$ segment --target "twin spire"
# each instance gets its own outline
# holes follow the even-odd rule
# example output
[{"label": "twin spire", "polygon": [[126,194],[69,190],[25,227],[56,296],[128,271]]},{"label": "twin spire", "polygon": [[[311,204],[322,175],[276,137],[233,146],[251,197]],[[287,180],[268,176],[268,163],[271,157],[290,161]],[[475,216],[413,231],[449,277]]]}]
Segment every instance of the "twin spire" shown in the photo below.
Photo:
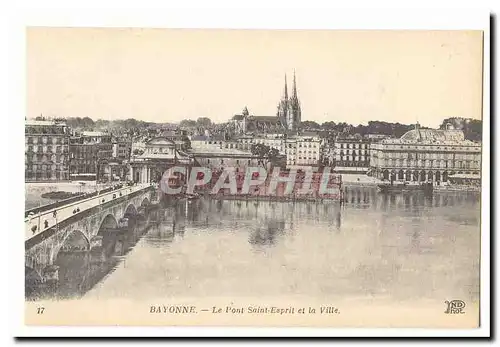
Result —
[{"label": "twin spire", "polygon": [[288,96],[288,92],[287,77],[285,73],[285,79],[284,94],[282,99],[278,105],[277,116],[282,124],[287,130],[291,130],[293,131],[298,130],[301,120],[301,108],[297,93],[296,80],[295,71],[294,69],[293,82],[292,93],[291,97]]},{"label": "twin spire", "polygon": [[[298,99],[297,94],[296,81],[295,70],[294,68],[293,78],[293,82],[292,97],[290,98],[294,99]],[[284,95],[284,99],[287,100],[288,100],[288,96],[287,81],[287,77],[285,73],[285,78]]]}]

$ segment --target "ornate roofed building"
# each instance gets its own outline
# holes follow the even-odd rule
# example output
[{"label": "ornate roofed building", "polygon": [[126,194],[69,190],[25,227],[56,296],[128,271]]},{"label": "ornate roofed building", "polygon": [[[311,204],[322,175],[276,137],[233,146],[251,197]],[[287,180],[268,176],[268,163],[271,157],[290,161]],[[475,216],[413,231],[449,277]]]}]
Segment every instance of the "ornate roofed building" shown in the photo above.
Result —
[{"label": "ornate roofed building", "polygon": [[258,116],[250,115],[246,106],[241,114],[234,115],[230,122],[232,125],[235,133],[239,135],[244,134],[251,133],[266,132],[273,132],[283,128],[279,118],[275,116]]},{"label": "ornate roofed building", "polygon": [[480,177],[481,161],[481,144],[467,140],[465,140],[463,131],[453,129],[449,124],[446,130],[421,129],[417,122],[415,129],[405,133],[400,139],[384,139],[377,143],[372,143],[370,150],[370,170],[372,175],[379,178],[394,181],[423,181],[444,182],[448,181],[449,176],[456,174],[466,174]]},{"label": "ornate roofed building", "polygon": [[243,110],[241,114],[234,115],[230,121],[234,133],[240,135],[250,133],[268,133],[283,132],[283,129],[290,131],[295,132],[299,129],[301,121],[301,109],[300,102],[298,98],[295,73],[294,73],[292,94],[289,98],[286,76],[283,97],[279,103],[277,112],[275,116],[251,116],[246,106]]},{"label": "ornate roofed building", "polygon": [[445,130],[427,129],[420,129],[418,124],[415,129],[411,130],[406,133],[401,137],[401,141],[412,142],[428,142],[432,143],[448,141],[454,142],[460,142],[465,140],[463,131],[459,130],[449,129]]},{"label": "ornate roofed building", "polygon": [[167,169],[176,165],[190,166],[191,162],[189,155],[184,152],[184,146],[182,142],[176,141],[163,137],[157,137],[146,142],[144,153],[134,158],[130,161],[129,174],[129,179],[136,182],[146,183],[153,182],[159,182],[161,179],[163,174]]}]

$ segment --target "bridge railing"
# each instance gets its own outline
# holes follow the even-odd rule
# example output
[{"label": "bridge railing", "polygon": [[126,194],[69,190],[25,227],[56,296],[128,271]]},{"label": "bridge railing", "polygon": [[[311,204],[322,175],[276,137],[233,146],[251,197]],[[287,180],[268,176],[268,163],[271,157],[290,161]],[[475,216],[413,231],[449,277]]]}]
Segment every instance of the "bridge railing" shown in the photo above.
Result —
[{"label": "bridge railing", "polygon": [[[72,197],[54,202],[38,207],[33,208],[25,211],[25,218],[32,214],[37,214],[46,211],[53,210],[59,207],[64,206],[73,202],[78,201],[96,196],[99,194],[105,193],[119,188],[111,187],[107,187],[98,191],[87,193],[80,193]],[[122,183],[121,186],[125,186]]]},{"label": "bridge railing", "polygon": [[50,210],[44,211],[34,215],[25,218],[25,240],[29,240],[44,231],[73,216],[92,208],[108,202],[118,198],[123,197],[152,186],[149,184],[139,184],[134,186],[126,186],[119,189],[111,190],[107,189],[103,192],[99,192],[99,194],[85,199],[76,201]]}]

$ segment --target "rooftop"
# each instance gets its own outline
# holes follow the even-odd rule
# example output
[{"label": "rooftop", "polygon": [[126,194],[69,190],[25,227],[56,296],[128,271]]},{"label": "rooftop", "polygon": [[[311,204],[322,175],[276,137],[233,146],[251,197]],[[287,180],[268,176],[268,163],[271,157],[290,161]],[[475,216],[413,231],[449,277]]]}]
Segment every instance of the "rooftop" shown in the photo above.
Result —
[{"label": "rooftop", "polygon": [[200,135],[196,135],[191,137],[191,141],[225,141],[224,136],[219,135],[211,136]]},{"label": "rooftop", "polygon": [[251,120],[259,122],[269,122],[276,123],[279,121],[278,117],[274,116],[251,116],[250,119]]},{"label": "rooftop", "polygon": [[57,122],[53,120],[26,120],[25,125],[28,126],[66,126],[66,123],[64,122]]},{"label": "rooftop", "polygon": [[218,156],[224,155],[245,156],[254,156],[249,152],[236,149],[223,149],[215,148],[208,151],[210,152],[201,151],[193,149],[190,152],[190,154],[194,155],[211,156],[211,155]]},{"label": "rooftop", "polygon": [[104,132],[94,131],[83,131],[82,134],[83,136],[96,137],[106,136],[110,136],[110,134]]},{"label": "rooftop", "polygon": [[415,142],[435,142],[454,141],[458,142],[466,140],[465,139],[463,131],[459,130],[447,130],[425,129],[417,129],[419,128],[408,131],[401,138],[402,141]]},{"label": "rooftop", "polygon": [[174,159],[176,156],[174,154],[164,153],[145,153],[141,155],[136,158],[145,159]]}]

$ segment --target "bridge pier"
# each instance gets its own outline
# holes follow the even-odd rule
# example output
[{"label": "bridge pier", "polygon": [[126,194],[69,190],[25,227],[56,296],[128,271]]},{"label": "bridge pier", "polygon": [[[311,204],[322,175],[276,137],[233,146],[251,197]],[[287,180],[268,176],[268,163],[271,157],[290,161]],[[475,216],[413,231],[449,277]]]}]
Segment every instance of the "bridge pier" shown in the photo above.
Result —
[{"label": "bridge pier", "polygon": [[90,250],[93,250],[98,248],[102,248],[103,242],[103,236],[99,235],[95,235],[90,241]]},{"label": "bridge pier", "polygon": [[[127,252],[130,244],[136,237],[135,233],[136,227],[142,228],[148,219],[148,212],[154,208],[150,204],[152,189],[145,190],[139,193],[131,192],[136,187],[129,187],[124,190],[116,191],[94,197],[97,203],[86,209],[84,205],[79,205],[82,211],[86,210],[90,213],[72,213],[75,206],[59,207],[56,220],[51,213],[44,215],[39,224],[37,220],[26,220],[25,263],[26,269],[26,292],[41,292],[50,291],[52,287],[56,288],[64,280],[69,270],[64,267],[64,258],[57,258],[61,253],[61,257],[68,256],[72,253],[83,253],[74,257],[79,260],[84,254],[94,267],[100,263],[106,263],[112,254],[121,255]],[[46,230],[44,223],[45,218],[49,221],[49,226]],[[125,196],[129,193],[134,193],[134,195]],[[52,228],[55,224],[58,228]]]}]

